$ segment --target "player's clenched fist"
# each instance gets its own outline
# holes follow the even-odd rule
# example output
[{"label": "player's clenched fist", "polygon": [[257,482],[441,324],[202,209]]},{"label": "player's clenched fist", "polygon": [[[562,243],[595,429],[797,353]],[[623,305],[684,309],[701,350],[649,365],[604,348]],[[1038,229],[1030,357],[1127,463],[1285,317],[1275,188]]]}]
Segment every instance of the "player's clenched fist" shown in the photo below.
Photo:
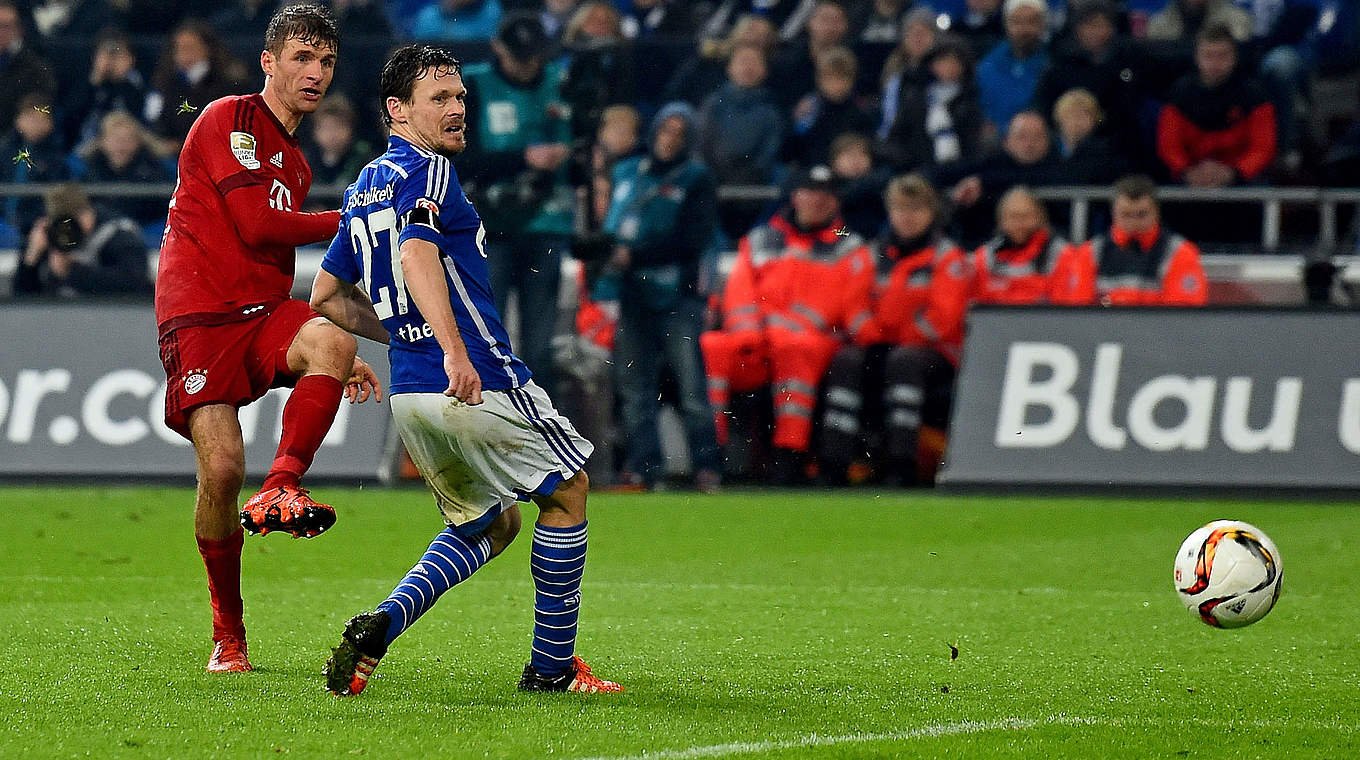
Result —
[{"label": "player's clenched fist", "polygon": [[382,391],[381,382],[371,366],[356,355],[350,377],[345,381],[344,396],[352,403],[362,403],[372,396],[377,404],[382,402]]},{"label": "player's clenched fist", "polygon": [[449,387],[444,391],[444,395],[454,397],[470,405],[477,405],[482,403],[481,387],[481,378],[467,355],[457,356],[446,353],[444,357],[444,368],[449,381]]}]

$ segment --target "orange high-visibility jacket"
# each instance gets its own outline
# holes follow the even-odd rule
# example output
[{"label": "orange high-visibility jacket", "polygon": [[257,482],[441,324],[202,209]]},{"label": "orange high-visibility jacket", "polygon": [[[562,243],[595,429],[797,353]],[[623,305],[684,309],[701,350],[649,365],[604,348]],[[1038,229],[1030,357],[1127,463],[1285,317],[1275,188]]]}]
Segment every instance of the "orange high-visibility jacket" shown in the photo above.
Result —
[{"label": "orange high-visibility jacket", "polygon": [[1022,245],[1014,245],[1003,236],[999,236],[978,247],[973,255],[973,280],[970,296],[972,303],[997,304],[1035,304],[1044,302],[1048,296],[1052,271],[1069,245],[1063,237],[1052,235],[1047,229],[1041,229]]},{"label": "orange high-visibility jacket", "polygon": [[839,332],[854,337],[847,327],[853,305],[868,299],[873,283],[873,272],[867,247],[860,236],[847,230],[839,218],[822,228],[807,232],[800,231],[784,215],[776,215],[766,224],[756,228],[740,241],[738,257],[727,280],[722,299],[723,330],[729,332],[771,328],[795,331]]},{"label": "orange high-visibility jacket", "polygon": [[963,311],[966,307],[970,266],[960,248],[948,238],[938,238],[930,244],[917,250],[904,252],[890,240],[880,239],[873,244],[876,279],[875,297],[851,321],[863,321],[857,339],[860,344],[885,343],[904,346],[930,346],[956,360],[961,339]]},{"label": "orange high-visibility jacket", "polygon": [[1074,305],[1092,304],[1115,305],[1170,305],[1197,306],[1207,302],[1207,279],[1201,263],[1199,250],[1193,243],[1175,233],[1163,232],[1158,226],[1136,236],[1114,226],[1109,234],[1099,236],[1081,245],[1070,247],[1060,259],[1051,278],[1050,300],[1055,303]]}]

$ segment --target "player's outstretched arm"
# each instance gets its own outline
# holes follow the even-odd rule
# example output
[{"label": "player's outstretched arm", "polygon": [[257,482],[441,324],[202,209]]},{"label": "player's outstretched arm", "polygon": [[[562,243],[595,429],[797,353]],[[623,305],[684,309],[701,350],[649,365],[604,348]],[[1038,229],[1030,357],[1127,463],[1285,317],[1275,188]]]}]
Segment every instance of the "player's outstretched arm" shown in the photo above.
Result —
[{"label": "player's outstretched arm", "polygon": [[242,186],[225,194],[228,212],[244,243],[253,247],[273,245],[301,246],[330,240],[335,236],[340,222],[339,210],[316,212],[296,212],[272,208],[266,185],[255,183]]},{"label": "player's outstretched arm", "polygon": [[400,260],[407,289],[421,314],[425,316],[444,354],[444,366],[450,384],[444,393],[472,405],[481,404],[481,379],[470,360],[457,326],[438,246],[425,240],[410,238],[401,243]]},{"label": "player's outstretched arm", "polygon": [[313,309],[347,331],[380,343],[389,344],[390,336],[378,317],[370,300],[360,288],[339,278],[323,268],[318,271],[313,284],[310,304]]}]

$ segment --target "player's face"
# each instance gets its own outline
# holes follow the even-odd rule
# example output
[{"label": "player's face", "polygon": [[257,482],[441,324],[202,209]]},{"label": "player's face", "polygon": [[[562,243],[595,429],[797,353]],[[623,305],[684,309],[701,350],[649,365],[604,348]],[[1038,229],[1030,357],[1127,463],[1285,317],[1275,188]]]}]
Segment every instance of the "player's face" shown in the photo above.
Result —
[{"label": "player's face", "polygon": [[[445,155],[455,155],[466,149],[466,90],[460,75],[447,69],[428,69],[415,83],[410,103],[398,103],[400,113],[394,112],[394,121],[402,123],[413,138],[427,148]],[[390,108],[395,98],[389,101]]]},{"label": "player's face", "polygon": [[296,38],[290,38],[285,41],[282,51],[277,57],[267,49],[261,55],[261,67],[269,78],[267,86],[287,109],[295,113],[305,114],[314,112],[319,105],[333,78],[337,55],[333,47],[305,42]]},{"label": "player's face", "polygon": [[1114,224],[1128,233],[1136,235],[1150,230],[1158,223],[1159,217],[1156,205],[1150,196],[1136,199],[1121,196],[1116,196],[1113,205]]}]

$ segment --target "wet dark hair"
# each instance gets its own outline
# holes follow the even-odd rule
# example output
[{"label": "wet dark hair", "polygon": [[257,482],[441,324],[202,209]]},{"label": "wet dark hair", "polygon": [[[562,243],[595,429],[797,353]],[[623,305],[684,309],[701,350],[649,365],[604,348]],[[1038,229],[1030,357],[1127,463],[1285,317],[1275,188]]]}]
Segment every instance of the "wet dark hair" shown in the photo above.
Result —
[{"label": "wet dark hair", "polygon": [[337,24],[329,10],[318,4],[305,3],[289,5],[278,10],[271,18],[266,29],[264,40],[264,48],[276,56],[280,56],[287,39],[297,39],[305,44],[331,48],[338,52],[340,36]]},{"label": "wet dark hair", "polygon": [[391,125],[392,118],[386,106],[388,99],[394,97],[405,104],[411,101],[416,81],[436,71],[447,71],[461,76],[461,63],[449,52],[441,48],[424,44],[409,44],[395,50],[384,65],[380,74],[379,86],[382,117],[385,124]]}]

